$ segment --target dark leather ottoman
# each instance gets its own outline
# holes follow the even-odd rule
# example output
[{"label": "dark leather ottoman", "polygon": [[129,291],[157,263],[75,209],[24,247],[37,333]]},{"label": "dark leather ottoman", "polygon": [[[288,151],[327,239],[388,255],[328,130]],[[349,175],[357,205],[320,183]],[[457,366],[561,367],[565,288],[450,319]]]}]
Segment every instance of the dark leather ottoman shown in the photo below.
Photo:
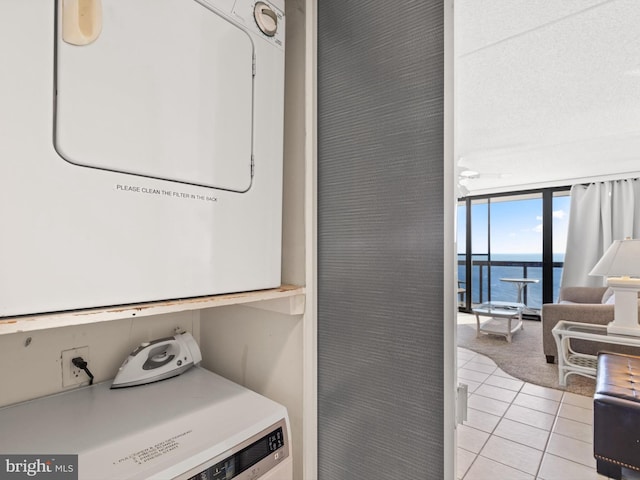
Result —
[{"label": "dark leather ottoman", "polygon": [[621,468],[624,467],[640,471],[640,356],[600,352],[598,356],[596,391],[594,398],[594,455],[597,461],[597,473],[616,479],[621,479]]}]

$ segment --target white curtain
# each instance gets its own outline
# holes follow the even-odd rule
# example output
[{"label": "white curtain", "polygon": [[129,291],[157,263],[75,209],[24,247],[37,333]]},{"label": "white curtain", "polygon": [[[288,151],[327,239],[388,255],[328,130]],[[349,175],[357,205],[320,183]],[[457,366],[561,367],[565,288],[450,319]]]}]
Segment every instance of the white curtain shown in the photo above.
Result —
[{"label": "white curtain", "polygon": [[571,190],[571,204],[566,251],[561,286],[601,286],[605,284],[602,277],[587,275],[613,241],[627,237],[640,238],[640,179],[628,179],[573,186]]}]

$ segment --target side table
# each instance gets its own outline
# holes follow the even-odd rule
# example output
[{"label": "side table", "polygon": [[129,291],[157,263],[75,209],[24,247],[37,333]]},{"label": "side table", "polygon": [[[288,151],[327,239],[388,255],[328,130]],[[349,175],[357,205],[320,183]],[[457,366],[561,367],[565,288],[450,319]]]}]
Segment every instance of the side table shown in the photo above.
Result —
[{"label": "side table", "polygon": [[[522,313],[524,309],[524,305],[520,303],[497,301],[481,304],[471,309],[476,317],[478,339],[482,333],[505,336],[508,342],[510,343],[515,332],[523,328],[522,319]],[[490,317],[482,322],[479,317]]]},{"label": "side table", "polygon": [[539,282],[539,279],[525,278],[500,278],[500,281],[514,284],[517,289],[517,303],[522,303],[523,299],[523,290],[530,284],[535,284]]},{"label": "side table", "polygon": [[570,341],[572,338],[603,343],[640,347],[640,337],[621,335],[607,334],[607,325],[589,324],[562,320],[558,322],[552,331],[558,350],[558,362],[559,384],[565,387],[568,375],[575,374],[596,379],[597,356],[580,353],[571,349]]}]

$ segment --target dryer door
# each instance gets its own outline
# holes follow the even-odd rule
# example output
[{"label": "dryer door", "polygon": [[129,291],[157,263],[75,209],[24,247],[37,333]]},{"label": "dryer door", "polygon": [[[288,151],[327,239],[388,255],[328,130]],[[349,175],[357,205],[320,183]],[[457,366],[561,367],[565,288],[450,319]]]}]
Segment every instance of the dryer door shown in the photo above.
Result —
[{"label": "dryer door", "polygon": [[193,0],[58,0],[57,11],[56,72],[57,88],[54,139],[56,150],[66,160],[76,165],[241,192],[250,189],[252,176],[253,100],[253,72],[254,50],[251,38],[247,33],[218,14]]}]

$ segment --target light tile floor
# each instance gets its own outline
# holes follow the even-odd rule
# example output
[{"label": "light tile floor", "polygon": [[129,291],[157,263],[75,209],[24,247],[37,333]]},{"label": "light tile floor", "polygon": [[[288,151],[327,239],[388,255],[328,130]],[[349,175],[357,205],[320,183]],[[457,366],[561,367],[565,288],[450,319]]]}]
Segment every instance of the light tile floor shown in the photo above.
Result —
[{"label": "light tile floor", "polygon": [[[523,382],[503,372],[490,358],[459,347],[458,352],[458,382],[467,384],[469,388],[468,407],[468,420],[458,426],[457,439],[457,478],[461,480],[576,480],[607,479],[597,473],[592,448],[592,423],[593,411],[592,398]],[[640,473],[623,469],[623,479],[640,480]]]}]

